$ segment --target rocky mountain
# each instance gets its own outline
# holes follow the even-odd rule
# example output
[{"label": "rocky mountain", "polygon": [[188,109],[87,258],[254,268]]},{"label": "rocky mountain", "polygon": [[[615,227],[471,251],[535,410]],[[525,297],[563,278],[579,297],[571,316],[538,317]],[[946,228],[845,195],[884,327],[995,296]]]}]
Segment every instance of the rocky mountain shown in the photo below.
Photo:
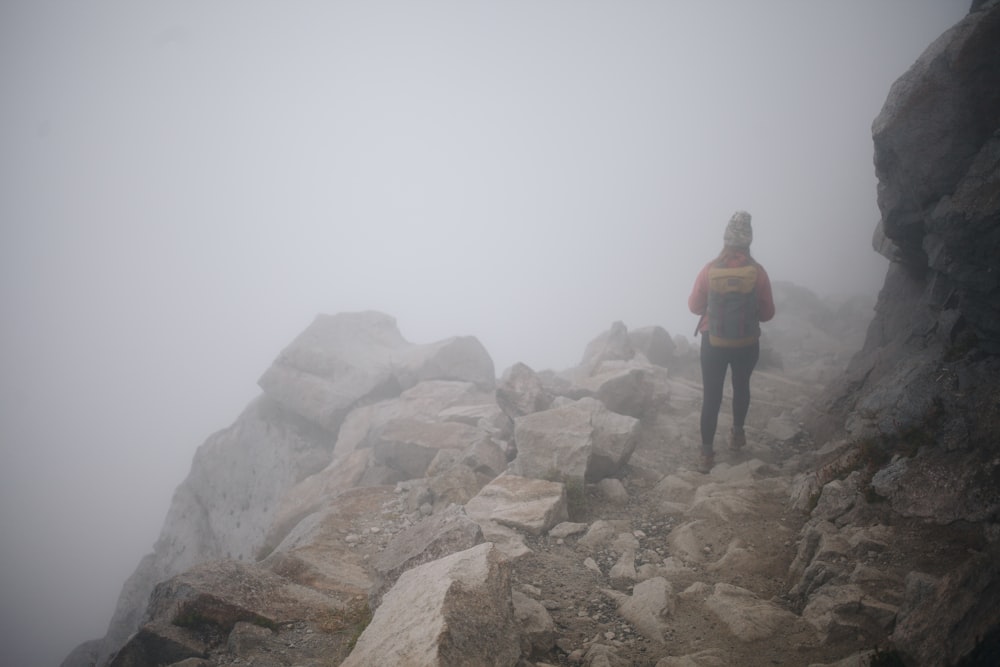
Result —
[{"label": "rocky mountain", "polygon": [[831,303],[787,282],[774,285],[779,316],[766,326],[761,365],[754,375],[748,446],[706,474],[696,472],[700,389],[696,349],[657,326],[631,329],[619,321],[592,340],[577,367],[559,372],[516,364],[497,377],[490,355],[474,337],[456,337],[426,346],[406,342],[388,315],[371,312],[320,316],[283,350],[258,381],[262,392],[229,427],[206,440],[175,495],[157,543],[126,583],[106,636],[77,648],[63,665],[219,667],[225,665],[640,665],[706,667],[717,665],[995,665],[1000,635],[1000,451],[998,252],[1000,218],[1000,2],[977,2],[964,20],[940,37],[893,87],[873,129],[881,215],[874,245],[893,261],[873,312],[861,299]]}]

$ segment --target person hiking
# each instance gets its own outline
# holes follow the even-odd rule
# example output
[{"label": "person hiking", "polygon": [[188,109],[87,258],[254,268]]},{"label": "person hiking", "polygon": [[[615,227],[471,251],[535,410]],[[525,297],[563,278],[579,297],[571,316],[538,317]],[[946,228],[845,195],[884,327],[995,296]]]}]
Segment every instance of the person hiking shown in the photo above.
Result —
[{"label": "person hiking", "polygon": [[749,253],[753,236],[750,213],[738,211],[733,214],[725,229],[723,251],[699,272],[688,302],[691,312],[701,317],[694,333],[702,336],[700,356],[703,385],[703,398],[701,418],[701,471],[708,474],[714,465],[714,441],[727,369],[731,367],[733,423],[729,443],[734,453],[746,445],[744,426],[750,403],[750,376],[759,359],[760,322],[771,320],[775,314],[772,290],[767,271]]}]

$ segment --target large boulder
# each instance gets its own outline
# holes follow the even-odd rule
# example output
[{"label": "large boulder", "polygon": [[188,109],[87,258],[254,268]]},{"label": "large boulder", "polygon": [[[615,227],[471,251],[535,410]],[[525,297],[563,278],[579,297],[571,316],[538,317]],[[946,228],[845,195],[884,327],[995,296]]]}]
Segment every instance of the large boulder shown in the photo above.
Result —
[{"label": "large boulder", "polygon": [[363,397],[397,395],[401,388],[393,363],[411,346],[401,335],[393,318],[376,312],[330,315],[320,315],[282,351],[258,381],[265,394],[291,411],[335,433],[344,415]]},{"label": "large boulder", "polygon": [[628,332],[629,341],[633,350],[641,354],[652,364],[669,368],[674,360],[674,355],[677,345],[668,332],[662,326],[648,326],[632,330]]},{"label": "large boulder", "polygon": [[491,543],[485,543],[405,571],[388,592],[348,658],[341,664],[345,667],[359,667],[373,665],[423,665],[428,667],[466,664],[503,667],[516,665],[521,655],[520,636],[515,623],[510,584],[510,564]]},{"label": "large boulder", "polygon": [[588,481],[595,481],[614,474],[627,463],[636,446],[639,421],[635,418],[611,412],[598,399],[584,398],[571,404],[523,416],[515,420],[515,440],[518,454],[509,468],[517,475],[545,479],[556,479],[581,485]]},{"label": "large boulder", "polygon": [[442,511],[434,514],[393,537],[384,550],[377,555],[373,564],[378,579],[372,592],[373,606],[377,607],[383,593],[391,587],[402,573],[417,566],[473,547],[483,542],[483,533],[478,524],[467,516],[464,507],[453,505]]},{"label": "large boulder", "polygon": [[580,379],[564,392],[569,397],[576,399],[587,397],[595,398],[605,405],[610,411],[638,418],[655,417],[668,403],[671,391],[667,368],[649,364],[641,355],[637,355],[630,361],[606,361],[593,368],[590,376]]},{"label": "large boulder", "polygon": [[468,516],[481,525],[494,523],[533,535],[541,535],[568,518],[567,494],[564,484],[545,480],[526,478],[511,474],[503,474],[487,485],[465,505]]},{"label": "large boulder", "polygon": [[587,344],[583,357],[576,370],[577,377],[584,378],[590,376],[596,368],[606,361],[628,361],[636,355],[630,339],[628,329],[622,321],[615,321],[609,330],[600,334]]},{"label": "large boulder", "polygon": [[143,559],[123,587],[107,633],[99,651],[102,661],[139,628],[150,594],[157,583],[179,574],[198,563],[223,558],[252,560],[264,541],[283,494],[301,480],[323,468],[329,461],[333,443],[333,435],[261,396],[254,400],[231,426],[214,434],[196,451],[189,475],[177,488],[153,551]]},{"label": "large boulder", "polygon": [[927,581],[918,586],[908,586],[908,596],[893,632],[892,639],[915,664],[926,665],[960,664],[960,659],[971,654],[984,639],[992,649],[992,659],[980,654],[981,663],[971,661],[967,664],[996,664],[1000,639],[1000,551],[994,546],[989,552],[974,554],[964,563],[937,581]]},{"label": "large boulder", "polygon": [[878,476],[877,487],[900,510],[939,522],[982,519],[986,513],[976,507],[996,507],[996,470],[992,463],[1000,451],[995,434],[1000,426],[996,398],[1000,393],[1000,281],[995,259],[1000,251],[1000,107],[1000,49],[1000,2],[977,3],[965,18],[939,37],[893,86],[873,128],[880,220],[875,243],[892,260],[864,346],[818,406],[807,426],[818,440],[845,428],[854,439],[865,444],[871,464],[880,468],[899,455],[907,458]]},{"label": "large boulder", "polygon": [[260,564],[295,582],[340,599],[349,599],[366,596],[375,582],[375,575],[366,555],[345,539],[345,535],[364,531],[357,524],[379,514],[383,507],[396,499],[393,487],[378,486],[350,490],[338,496],[323,509],[304,518]]},{"label": "large boulder", "polygon": [[110,667],[143,667],[149,665],[183,664],[187,660],[201,661],[221,652],[230,660],[251,664],[285,653],[290,644],[296,645],[295,660],[302,663],[323,660],[336,662],[347,656],[356,626],[367,616],[367,602],[363,597],[344,601],[328,597],[315,590],[289,581],[261,567],[224,560],[203,563],[158,585],[152,595],[144,623],[110,660]]},{"label": "large boulder", "polygon": [[497,402],[505,414],[512,419],[535,412],[547,409],[552,405],[554,396],[545,388],[540,377],[528,365],[521,363],[517,363],[505,371],[496,389],[496,398]]},{"label": "large boulder", "polygon": [[[985,277],[994,256],[977,243],[997,244],[995,217],[996,201],[978,196],[996,191],[996,132],[1000,118],[1000,89],[996,85],[1000,64],[1000,52],[995,48],[1000,36],[1000,13],[995,3],[991,8],[973,12],[932,43],[908,71],[893,84],[882,110],[873,123],[876,174],[879,180],[878,202],[882,217],[882,232],[898,249],[902,261],[918,269],[927,268],[930,250],[953,252],[962,273],[950,276],[956,287],[966,290]],[[972,216],[934,216],[935,208],[941,205],[966,209]],[[935,241],[928,247],[929,236],[941,238],[943,248]],[[980,237],[991,229],[995,232],[988,240]],[[978,266],[983,273],[968,270]],[[942,263],[939,257],[930,263]]]},{"label": "large boulder", "polygon": [[270,368],[260,377],[259,384],[266,394],[291,411],[335,433],[346,414],[361,401],[398,395],[401,390],[423,381],[436,379],[468,381],[487,391],[492,390],[495,383],[493,362],[477,339],[470,337],[458,337],[427,345],[417,345],[407,342],[400,333],[393,318],[380,313],[370,311],[318,316],[309,327],[281,352]]}]

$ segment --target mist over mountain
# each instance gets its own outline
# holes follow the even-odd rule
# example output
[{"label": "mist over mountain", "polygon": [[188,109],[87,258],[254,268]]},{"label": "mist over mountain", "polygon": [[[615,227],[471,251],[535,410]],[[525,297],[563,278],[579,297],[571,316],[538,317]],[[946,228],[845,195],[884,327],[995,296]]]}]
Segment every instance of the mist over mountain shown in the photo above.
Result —
[{"label": "mist over mountain", "polygon": [[[809,323],[812,347],[797,344],[795,331],[772,328],[770,346],[787,370],[811,363],[809,381],[826,382],[863,342],[857,329],[839,327],[874,297],[891,259],[868,251],[872,225],[878,218],[870,126],[891,84],[938,34],[967,13],[967,2],[846,3],[821,9],[787,4],[616,8],[565,3],[531,8],[310,5],[295,13],[261,4],[121,8],[11,2],[0,9],[0,80],[8,102],[0,112],[5,174],[0,202],[0,300],[5,305],[0,387],[0,494],[3,642],[16,664],[52,664],[83,639],[104,634],[122,582],[155,544],[178,482],[192,474],[196,447],[259,398],[258,376],[317,313],[382,312],[395,316],[404,339],[428,346],[455,334],[480,340],[498,376],[519,361],[535,369],[575,367],[594,333],[619,320],[632,328],[658,322],[682,348],[694,324],[683,305],[694,274],[718,249],[724,222],[736,207],[754,212],[757,255],[795,303],[783,311]],[[887,222],[919,274],[922,270],[910,211]],[[928,239],[932,264],[954,278],[961,271],[937,231]],[[989,301],[956,277],[964,301]],[[693,360],[679,353],[676,374]],[[889,363],[870,338],[866,349]]]},{"label": "mist over mountain", "polygon": [[699,440],[700,377],[697,352],[687,339],[656,325],[629,328],[620,320],[589,341],[578,364],[561,372],[515,363],[500,374],[479,339],[461,335],[422,345],[404,339],[393,317],[374,311],[321,315],[283,349],[257,382],[262,391],[232,425],[206,440],[174,498],[156,546],[126,583],[106,637],[78,646],[65,665],[242,664],[327,664],[656,665],[774,664],[790,657],[818,667],[891,659],[905,665],[988,665],[1000,656],[1000,457],[994,435],[1000,427],[998,281],[991,262],[999,249],[1000,95],[993,83],[1000,70],[1000,2],[982,3],[934,42],[894,85],[873,127],[880,217],[873,244],[891,263],[872,316],[863,298],[829,300],[787,281],[775,283],[775,302],[782,314],[763,335],[746,446],[706,469],[691,465]]}]

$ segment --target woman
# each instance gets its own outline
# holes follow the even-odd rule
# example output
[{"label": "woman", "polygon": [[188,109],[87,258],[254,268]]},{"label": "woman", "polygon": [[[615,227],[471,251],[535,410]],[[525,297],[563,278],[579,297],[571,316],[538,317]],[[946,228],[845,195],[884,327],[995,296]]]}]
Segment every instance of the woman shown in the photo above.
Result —
[{"label": "woman", "polygon": [[750,402],[750,377],[759,357],[760,322],[770,321],[775,313],[771,284],[764,268],[752,258],[749,248],[753,237],[750,214],[744,211],[736,211],[725,228],[723,251],[699,272],[689,299],[689,309],[701,317],[696,332],[702,334],[701,359],[703,386],[703,401],[701,419],[701,470],[708,474],[714,465],[714,440],[727,368],[732,367],[733,425],[730,437],[730,447],[736,452],[746,444],[744,425]]}]

